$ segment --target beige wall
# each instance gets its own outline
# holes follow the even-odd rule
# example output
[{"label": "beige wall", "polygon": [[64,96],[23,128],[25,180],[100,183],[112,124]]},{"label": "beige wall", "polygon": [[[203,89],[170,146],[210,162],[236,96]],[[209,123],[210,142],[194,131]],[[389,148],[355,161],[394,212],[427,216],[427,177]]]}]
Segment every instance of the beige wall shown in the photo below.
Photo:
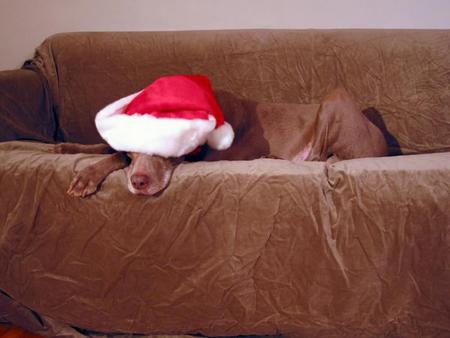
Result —
[{"label": "beige wall", "polygon": [[450,28],[450,0],[284,0],[0,0],[0,70],[20,67],[23,61],[32,56],[34,48],[48,36],[57,32],[78,31],[144,30],[234,29],[245,28]]}]

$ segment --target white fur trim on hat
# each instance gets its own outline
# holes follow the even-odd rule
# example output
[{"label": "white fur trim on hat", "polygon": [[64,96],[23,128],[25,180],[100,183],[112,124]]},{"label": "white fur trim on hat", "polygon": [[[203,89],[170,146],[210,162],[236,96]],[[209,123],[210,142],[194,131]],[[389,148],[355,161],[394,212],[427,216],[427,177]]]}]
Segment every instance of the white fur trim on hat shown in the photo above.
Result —
[{"label": "white fur trim on hat", "polygon": [[119,151],[137,152],[166,157],[178,157],[188,154],[207,141],[209,135],[214,129],[216,122],[214,117],[210,114],[208,120],[198,119],[166,118],[157,118],[153,116],[137,114],[129,115],[123,113],[127,106],[140,92],[138,92],[118,100],[102,109],[97,115],[95,121],[97,129],[104,140],[113,148]]}]

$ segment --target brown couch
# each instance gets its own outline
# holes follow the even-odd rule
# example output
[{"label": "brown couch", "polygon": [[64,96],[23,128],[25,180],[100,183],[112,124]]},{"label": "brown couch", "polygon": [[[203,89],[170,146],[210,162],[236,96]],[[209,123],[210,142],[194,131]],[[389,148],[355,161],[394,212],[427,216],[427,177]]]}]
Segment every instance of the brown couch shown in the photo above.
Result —
[{"label": "brown couch", "polygon": [[[73,33],[53,35],[38,47],[35,57],[20,70],[0,72],[0,141],[0,249],[0,318],[48,335],[81,335],[69,327],[105,333],[181,334],[198,333],[210,336],[241,335],[276,335],[310,337],[450,337],[450,31],[378,30],[256,30],[230,31],[97,33]],[[100,143],[93,121],[96,112],[108,103],[144,87],[160,76],[181,73],[201,73],[209,76],[224,107],[230,97],[264,106],[281,119],[290,116],[285,110],[312,112],[300,107],[318,103],[329,90],[343,85],[359,102],[362,108],[372,107],[379,112],[390,136],[391,151],[399,156],[343,161],[330,166],[320,162],[292,163],[278,159],[187,163],[179,166],[168,189],[158,198],[131,195],[127,190],[124,169],[110,174],[97,194],[85,199],[70,198],[65,192],[75,172],[105,155],[62,155],[53,153],[53,142]]]}]

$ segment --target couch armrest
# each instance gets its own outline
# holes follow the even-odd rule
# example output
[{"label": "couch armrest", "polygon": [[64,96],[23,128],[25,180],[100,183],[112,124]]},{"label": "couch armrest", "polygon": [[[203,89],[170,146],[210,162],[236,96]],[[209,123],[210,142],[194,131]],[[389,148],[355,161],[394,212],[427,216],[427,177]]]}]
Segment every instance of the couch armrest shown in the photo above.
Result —
[{"label": "couch armrest", "polygon": [[53,142],[56,126],[50,102],[46,83],[39,74],[32,70],[24,69],[5,71],[0,71],[0,141],[6,141],[23,139],[34,140],[44,142]]}]

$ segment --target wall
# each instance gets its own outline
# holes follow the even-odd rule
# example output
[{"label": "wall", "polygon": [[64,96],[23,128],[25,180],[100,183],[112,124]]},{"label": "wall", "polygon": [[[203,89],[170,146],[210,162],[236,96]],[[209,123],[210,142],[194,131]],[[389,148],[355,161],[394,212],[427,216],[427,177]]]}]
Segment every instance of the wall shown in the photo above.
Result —
[{"label": "wall", "polygon": [[236,29],[247,28],[450,28],[450,0],[263,0],[0,0],[0,70],[16,68],[33,55],[34,49],[48,36],[57,32],[78,31],[146,30]]}]

